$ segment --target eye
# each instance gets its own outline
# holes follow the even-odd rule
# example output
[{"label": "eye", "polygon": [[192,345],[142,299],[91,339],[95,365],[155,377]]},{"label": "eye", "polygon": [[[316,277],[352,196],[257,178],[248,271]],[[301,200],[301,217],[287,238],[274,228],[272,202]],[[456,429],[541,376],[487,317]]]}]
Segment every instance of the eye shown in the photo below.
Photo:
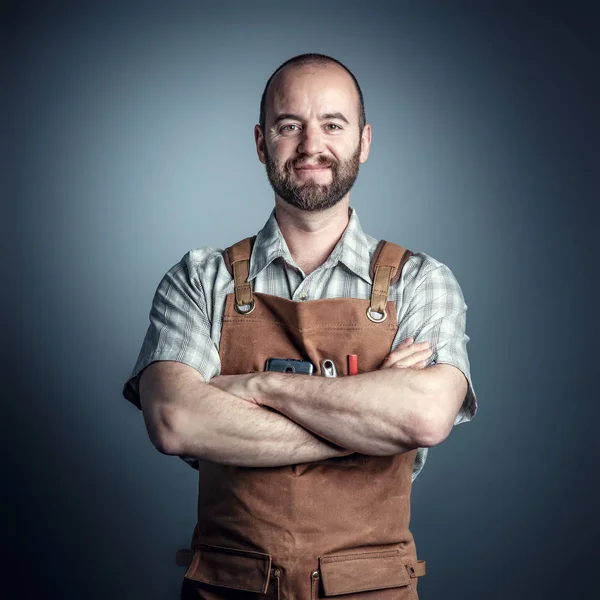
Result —
[{"label": "eye", "polygon": [[296,131],[288,128],[290,128],[294,127],[298,128],[298,125],[294,124],[287,124],[289,125],[285,125],[280,128],[279,131]]},{"label": "eye", "polygon": [[328,128],[333,128],[332,131],[339,130],[340,130],[343,128],[338,125],[334,123],[330,123],[325,126]]}]

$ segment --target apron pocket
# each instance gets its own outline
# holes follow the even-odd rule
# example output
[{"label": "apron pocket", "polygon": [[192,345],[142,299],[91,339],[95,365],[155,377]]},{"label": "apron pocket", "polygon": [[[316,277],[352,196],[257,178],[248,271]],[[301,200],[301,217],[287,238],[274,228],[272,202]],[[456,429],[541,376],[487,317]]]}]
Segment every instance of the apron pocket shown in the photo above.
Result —
[{"label": "apron pocket", "polygon": [[406,598],[414,598],[410,589],[410,576],[403,562],[399,550],[395,549],[388,550],[363,550],[356,552],[319,557],[320,576],[325,596],[331,596],[406,586],[407,593]]},{"label": "apron pocket", "polygon": [[271,555],[263,553],[216,546],[199,545],[194,554],[191,563],[184,576],[186,579],[225,588],[264,594],[268,591],[271,570]]}]

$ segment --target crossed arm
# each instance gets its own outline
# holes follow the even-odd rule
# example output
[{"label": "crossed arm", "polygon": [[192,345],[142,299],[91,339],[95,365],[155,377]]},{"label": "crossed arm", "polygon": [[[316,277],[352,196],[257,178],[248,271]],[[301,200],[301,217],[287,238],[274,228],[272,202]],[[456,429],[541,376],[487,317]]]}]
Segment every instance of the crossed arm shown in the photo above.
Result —
[{"label": "crossed arm", "polygon": [[270,372],[216,377],[207,385],[199,373],[187,365],[171,361],[158,361],[147,367],[140,378],[141,405],[151,441],[163,453],[243,466],[277,466],[312,461],[359,452],[371,455],[393,455],[415,448],[436,445],[447,437],[466,392],[467,382],[463,374],[453,366],[441,364],[425,368],[425,346],[408,340],[389,355],[377,372],[333,379]]}]

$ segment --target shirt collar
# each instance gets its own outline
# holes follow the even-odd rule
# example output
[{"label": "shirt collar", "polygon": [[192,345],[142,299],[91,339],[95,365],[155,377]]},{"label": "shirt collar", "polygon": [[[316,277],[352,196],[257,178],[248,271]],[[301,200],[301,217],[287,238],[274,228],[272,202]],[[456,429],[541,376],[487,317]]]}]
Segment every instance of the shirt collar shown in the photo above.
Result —
[{"label": "shirt collar", "polygon": [[[350,206],[350,213],[349,222],[342,236],[330,255],[322,266],[326,268],[332,268],[340,262],[371,285],[372,281],[369,272],[370,264],[369,239],[363,231],[355,209]],[[296,267],[286,242],[279,228],[275,215],[275,209],[273,209],[265,225],[258,233],[253,248],[248,279],[252,280],[274,260],[281,257],[291,266]]]}]

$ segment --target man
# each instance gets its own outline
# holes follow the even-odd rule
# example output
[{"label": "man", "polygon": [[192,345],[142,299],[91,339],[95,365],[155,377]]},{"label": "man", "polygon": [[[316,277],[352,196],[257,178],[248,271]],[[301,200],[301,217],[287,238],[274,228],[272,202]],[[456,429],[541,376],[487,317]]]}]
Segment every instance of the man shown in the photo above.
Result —
[{"label": "man", "polygon": [[[199,468],[198,520],[192,537],[192,557],[182,585],[181,598],[259,598],[311,599],[342,594],[345,599],[416,599],[417,578],[426,572],[409,529],[410,487],[425,462],[427,448],[442,442],[455,424],[470,420],[477,409],[466,350],[465,305],[459,285],[447,267],[424,253],[413,253],[393,243],[382,244],[362,231],[356,212],[349,206],[350,190],[370,151],[371,126],[365,123],[363,96],[357,81],[346,67],[328,56],[309,54],[292,58],[277,69],[266,84],[261,103],[260,124],[255,127],[256,148],[275,193],[275,209],[259,234],[223,250],[205,247],[189,251],[161,280],[153,302],[148,331],[136,365],[122,393],[142,410],[150,439],[161,453],[179,456]],[[304,360],[315,366],[314,375],[264,371],[268,358]]]}]

